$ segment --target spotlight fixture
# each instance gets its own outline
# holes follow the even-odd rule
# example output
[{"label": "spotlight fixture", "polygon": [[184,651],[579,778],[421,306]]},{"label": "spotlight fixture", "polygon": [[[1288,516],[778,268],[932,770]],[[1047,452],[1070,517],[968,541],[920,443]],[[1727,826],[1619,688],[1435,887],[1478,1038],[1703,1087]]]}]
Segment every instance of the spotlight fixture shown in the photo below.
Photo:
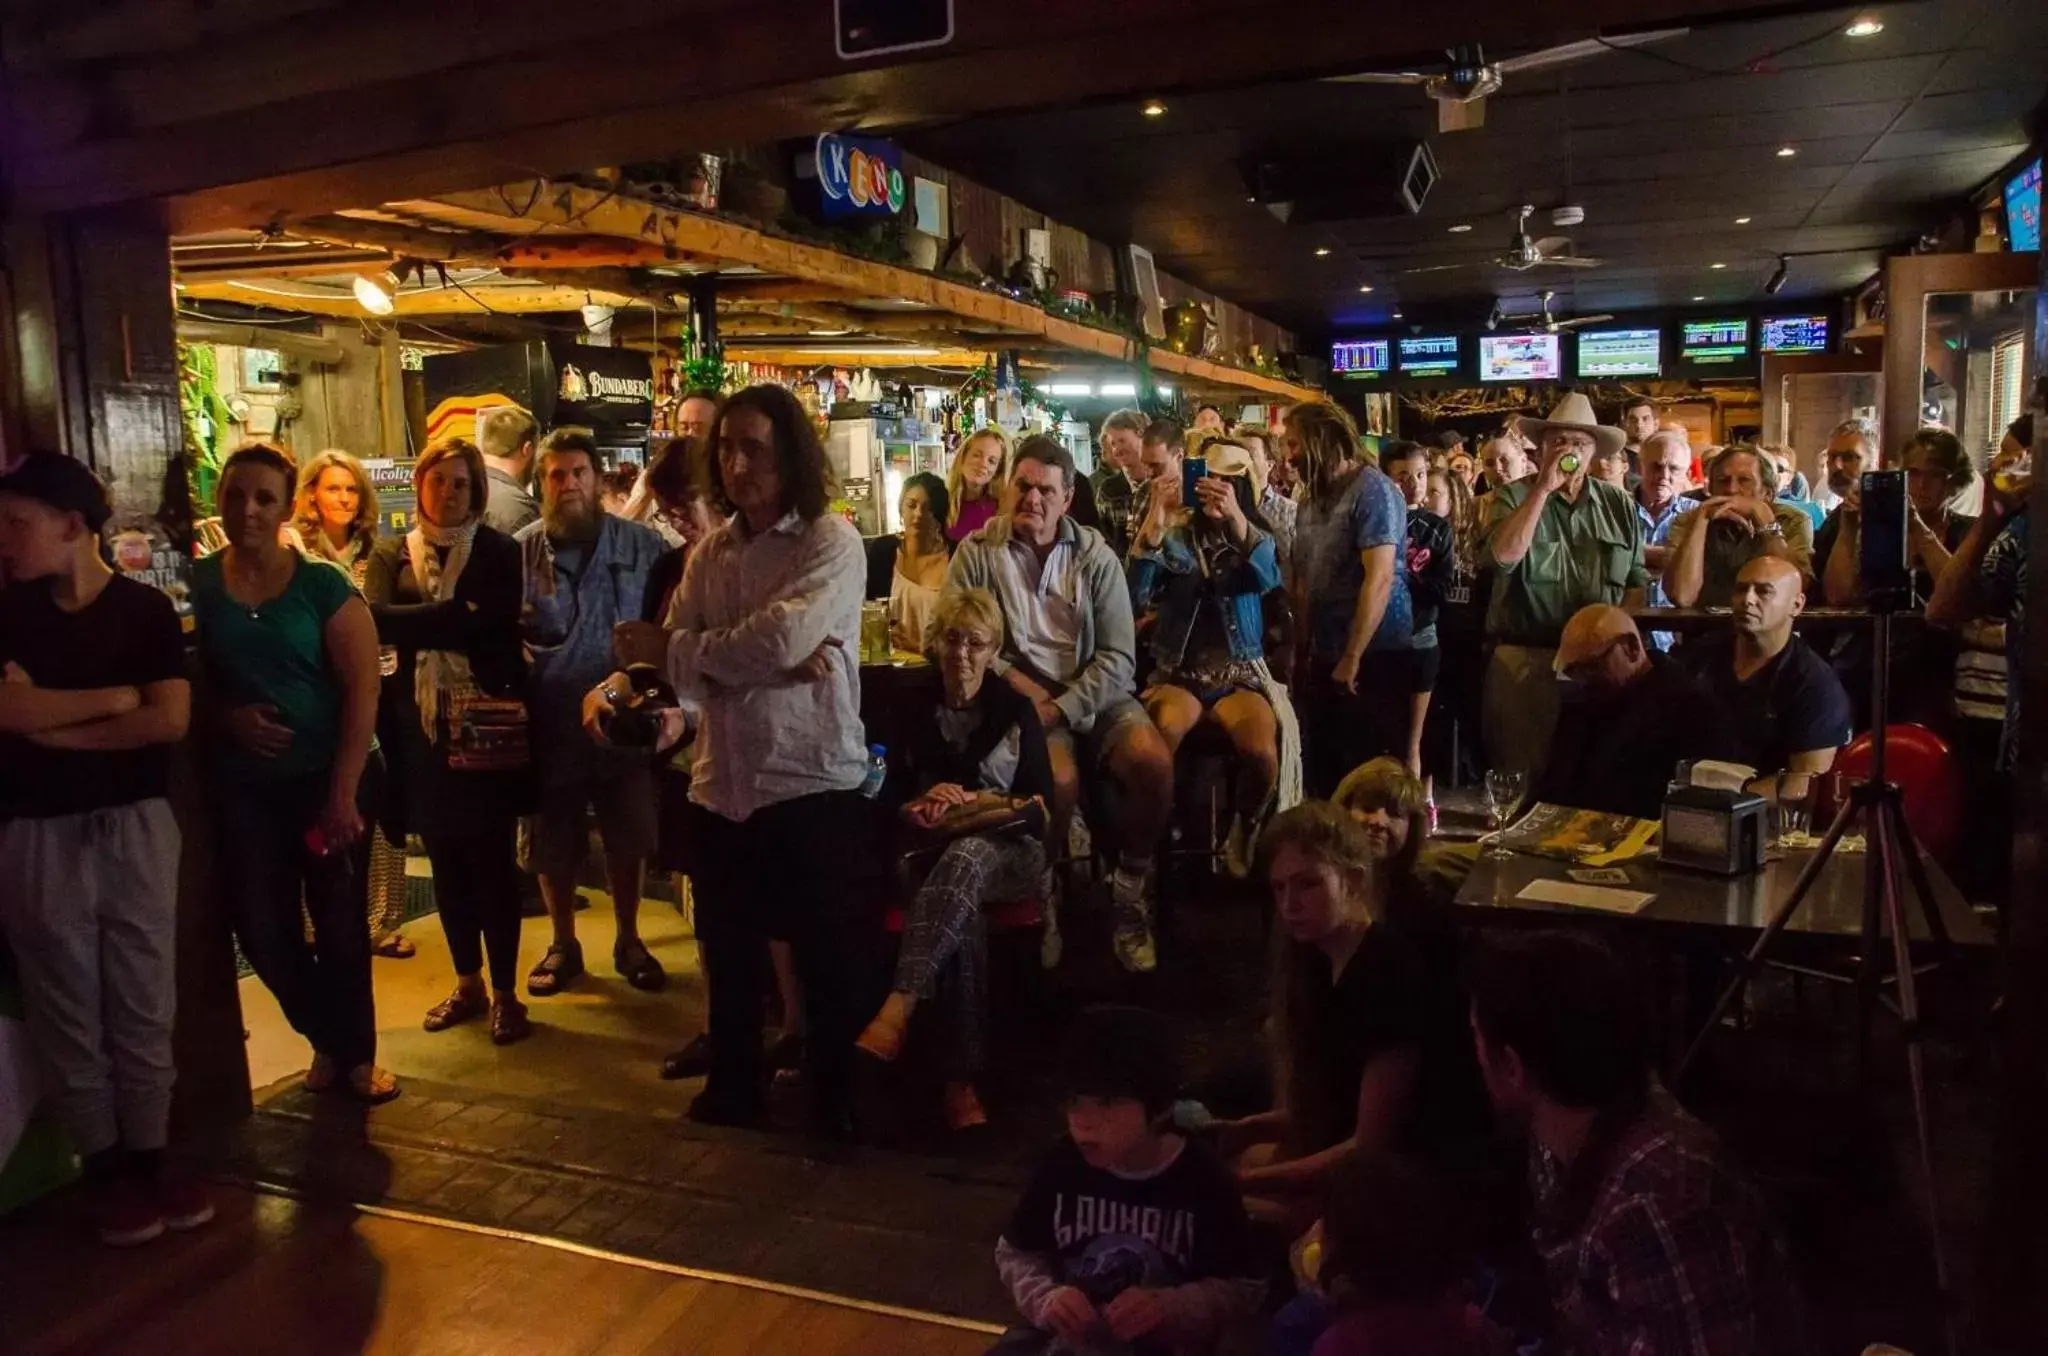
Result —
[{"label": "spotlight fixture", "polygon": [[1881,20],[1871,16],[1860,16],[1850,23],[1844,31],[1846,36],[1853,38],[1861,38],[1873,36],[1883,31],[1884,25]]},{"label": "spotlight fixture", "polygon": [[1796,147],[1789,145],[1785,145],[1780,147],[1775,153],[1778,158],[1791,158],[1797,155],[1798,152]]},{"label": "spotlight fixture", "polygon": [[1327,246],[1319,246],[1315,248],[1314,253],[1317,257],[1325,257],[1331,254],[1331,249]]},{"label": "spotlight fixture", "polygon": [[1141,110],[1144,116],[1157,118],[1164,115],[1167,110],[1163,102],[1155,98],[1147,101],[1143,104]]},{"label": "spotlight fixture", "polygon": [[1449,233],[1465,233],[1472,230],[1472,226],[1467,223],[1452,224],[1448,229]]},{"label": "spotlight fixture", "polygon": [[1776,268],[1764,285],[1764,290],[1767,295],[1776,295],[1782,290],[1788,281],[1789,271],[1789,261],[1786,256],[1780,255]]},{"label": "spotlight fixture", "polygon": [[1488,331],[1496,330],[1505,318],[1501,302],[1496,298],[1491,308],[1485,326]]},{"label": "spotlight fixture", "polygon": [[1752,217],[1746,215],[1740,216],[1734,219],[1734,224],[1739,225],[1746,225],[1751,223]]},{"label": "spotlight fixture", "polygon": [[388,316],[394,312],[395,298],[401,284],[400,275],[396,268],[387,268],[375,273],[366,272],[356,275],[352,282],[352,290],[355,298],[365,311],[375,316]]}]

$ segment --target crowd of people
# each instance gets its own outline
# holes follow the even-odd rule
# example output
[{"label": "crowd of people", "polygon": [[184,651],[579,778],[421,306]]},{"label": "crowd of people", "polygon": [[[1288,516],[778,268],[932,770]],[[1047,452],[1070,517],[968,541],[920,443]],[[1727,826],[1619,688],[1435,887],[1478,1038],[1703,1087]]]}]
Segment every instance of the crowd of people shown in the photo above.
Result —
[{"label": "crowd of people", "polygon": [[[1707,456],[1703,490],[1686,435],[1637,402],[1603,425],[1582,393],[1464,444],[1367,443],[1335,404],[1294,404],[1267,427],[1110,414],[1091,478],[1058,439],[984,429],[963,440],[948,474],[903,483],[899,531],[866,542],[831,506],[832,478],[816,424],[787,390],[765,385],[686,401],[689,428],[628,485],[609,486],[591,437],[501,406],[417,458],[410,530],[379,540],[367,476],[344,452],[307,462],[261,442],[234,451],[218,479],[222,547],[193,567],[194,670],[169,602],[104,563],[107,492],[78,462],[44,453],[0,481],[0,753],[28,772],[0,790],[1,915],[64,1117],[103,1196],[110,1242],[204,1223],[205,1195],[164,1167],[177,831],[166,804],[168,754],[193,721],[211,808],[229,841],[219,881],[242,953],[312,1049],[307,1088],[378,1104],[400,1091],[377,1061],[372,950],[392,929],[377,856],[423,844],[457,986],[422,1018],[430,1032],[478,1021],[507,1046],[533,1029],[519,983],[521,868],[537,876],[550,932],[525,994],[546,999],[583,979],[576,890],[596,827],[616,925],[612,968],[643,991],[669,982],[637,925],[648,867],[686,877],[708,1002],[707,1029],[664,1062],[667,1077],[704,1077],[693,1120],[759,1125],[771,1072],[799,1068],[814,1134],[852,1137],[859,1060],[897,1060],[916,1021],[942,1028],[949,1126],[984,1124],[989,909],[1036,902],[1046,966],[1063,961],[1061,857],[1100,861],[1116,963],[1138,975],[1160,966],[1159,862],[1191,758],[1224,761],[1222,860],[1270,896],[1278,946],[1271,984],[1272,1109],[1221,1125],[1175,1128],[1173,1035],[1143,1011],[1089,1013],[1071,1033],[1066,1137],[1022,1200],[997,1256],[1025,1323],[1003,1350],[1089,1350],[1096,1339],[1194,1345],[1262,1309],[1257,1231],[1310,1236],[1282,1327],[1319,1353],[1484,1350],[1495,1321],[1466,1302],[1496,1236],[1419,1231],[1411,1253],[1371,1202],[1506,1201],[1516,1194],[1490,1131],[1502,1113],[1530,1131],[1531,1236],[1560,1327],[1582,1351],[1796,1350],[1796,1313],[1756,1204],[1701,1131],[1657,1093],[1628,976],[1595,945],[1550,937],[1466,951],[1443,906],[1459,870],[1428,843],[1430,784],[1487,764],[1530,772],[1541,800],[1654,817],[1678,761],[1725,758],[1767,775],[1824,772],[1857,725],[1844,665],[1794,628],[1808,600],[1857,598],[1857,474],[1878,459],[1867,428],[1844,424],[1825,457],[1833,507],[1816,532],[1772,451],[1741,444]],[[1975,473],[1951,434],[1925,429],[1904,443],[1915,560],[1930,622],[2024,621],[2026,420],[1974,520],[1952,510]],[[862,610],[885,598],[893,642],[933,661],[898,748],[872,747],[861,708]],[[865,868],[882,840],[908,874],[893,968]],[[1677,642],[1631,614],[1648,604],[1727,606],[1726,629]],[[1106,1262],[1095,1238],[1139,1240],[1142,1257]]]}]

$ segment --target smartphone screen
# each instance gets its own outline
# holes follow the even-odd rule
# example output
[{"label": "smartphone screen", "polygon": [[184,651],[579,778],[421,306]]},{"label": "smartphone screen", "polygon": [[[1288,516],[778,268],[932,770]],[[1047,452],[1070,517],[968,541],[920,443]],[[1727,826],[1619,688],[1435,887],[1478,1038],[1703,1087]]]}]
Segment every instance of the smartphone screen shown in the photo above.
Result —
[{"label": "smartphone screen", "polygon": [[1184,506],[1192,509],[1199,506],[1200,502],[1196,494],[1195,487],[1208,473],[1208,466],[1206,458],[1186,457],[1183,462],[1182,497]]},{"label": "smartphone screen", "polygon": [[1911,576],[1907,565],[1907,526],[1908,504],[1905,473],[1897,470],[1864,471],[1860,480],[1860,580],[1863,593],[1872,606],[1884,608],[1910,606]]}]

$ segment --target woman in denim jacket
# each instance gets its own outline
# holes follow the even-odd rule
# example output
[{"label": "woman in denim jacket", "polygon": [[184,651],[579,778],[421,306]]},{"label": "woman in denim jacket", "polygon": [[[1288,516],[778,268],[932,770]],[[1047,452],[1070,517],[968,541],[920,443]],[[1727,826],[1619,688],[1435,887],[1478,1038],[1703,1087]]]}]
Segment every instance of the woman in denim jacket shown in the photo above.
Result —
[{"label": "woman in denim jacket", "polygon": [[1281,577],[1272,531],[1256,507],[1260,493],[1253,460],[1245,448],[1219,438],[1202,445],[1209,473],[1195,483],[1196,506],[1181,504],[1181,465],[1154,467],[1152,501],[1134,540],[1128,567],[1134,614],[1157,613],[1150,633],[1154,672],[1142,701],[1173,751],[1201,721],[1214,722],[1229,739],[1237,755],[1232,797],[1235,814],[1225,858],[1238,871],[1261,817],[1274,801],[1284,809],[1300,800],[1299,735],[1285,689],[1273,677],[1264,659],[1264,595],[1280,587]]}]

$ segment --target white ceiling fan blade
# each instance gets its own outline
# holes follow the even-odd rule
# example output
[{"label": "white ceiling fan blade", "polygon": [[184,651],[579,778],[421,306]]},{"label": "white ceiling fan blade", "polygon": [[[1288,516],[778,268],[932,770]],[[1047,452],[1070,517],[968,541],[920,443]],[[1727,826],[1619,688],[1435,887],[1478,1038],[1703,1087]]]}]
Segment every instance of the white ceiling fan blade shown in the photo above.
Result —
[{"label": "white ceiling fan blade", "polygon": [[1545,255],[1562,255],[1570,252],[1572,241],[1566,236],[1551,236],[1539,239],[1534,243],[1535,250]]},{"label": "white ceiling fan blade", "polygon": [[1352,74],[1324,78],[1324,83],[1351,83],[1419,86],[1433,78],[1431,74],[1416,72],[1361,72]]},{"label": "white ceiling fan blade", "polygon": [[1616,318],[1611,314],[1604,313],[1568,318],[1556,322],[1559,327],[1567,329],[1580,326],[1610,321]]},{"label": "white ceiling fan blade", "polygon": [[1483,96],[1463,101],[1438,99],[1437,103],[1439,130],[1440,134],[1476,129],[1483,126],[1485,121],[1486,100]]},{"label": "white ceiling fan blade", "polygon": [[1504,74],[1530,73],[1576,63],[1616,49],[1641,46],[1682,36],[1690,31],[1686,28],[1671,28],[1604,39],[1588,39],[1556,46],[1500,60],[1495,63]]},{"label": "white ceiling fan blade", "polygon": [[1572,268],[1593,268],[1603,266],[1604,260],[1587,256],[1567,255],[1547,258],[1540,261],[1541,266]]},{"label": "white ceiling fan blade", "polygon": [[1415,267],[1401,270],[1402,274],[1409,275],[1468,269],[1483,266],[1477,263],[1456,263],[1452,264]]}]

